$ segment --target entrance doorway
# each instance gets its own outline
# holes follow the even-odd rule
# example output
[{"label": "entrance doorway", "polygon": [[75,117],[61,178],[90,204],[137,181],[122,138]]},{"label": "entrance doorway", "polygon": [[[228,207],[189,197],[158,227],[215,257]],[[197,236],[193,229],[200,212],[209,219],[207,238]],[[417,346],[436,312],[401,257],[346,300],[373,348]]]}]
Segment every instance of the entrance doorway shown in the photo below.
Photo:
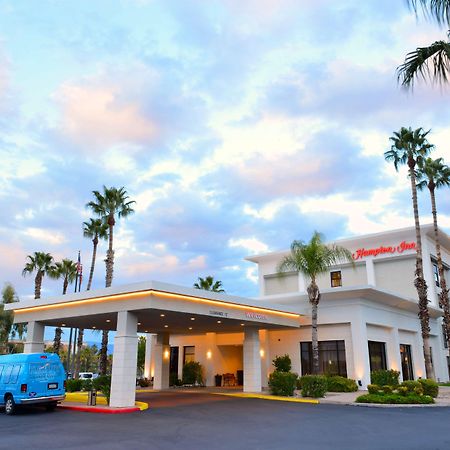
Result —
[{"label": "entrance doorway", "polygon": [[402,372],[403,380],[405,381],[410,380],[414,380],[411,352],[411,346],[406,344],[400,344],[400,350],[401,360]]},{"label": "entrance doorway", "polygon": [[179,347],[177,346],[175,347],[171,347],[170,350],[169,377],[171,381],[175,379],[176,381],[178,378],[178,371],[179,351]]}]

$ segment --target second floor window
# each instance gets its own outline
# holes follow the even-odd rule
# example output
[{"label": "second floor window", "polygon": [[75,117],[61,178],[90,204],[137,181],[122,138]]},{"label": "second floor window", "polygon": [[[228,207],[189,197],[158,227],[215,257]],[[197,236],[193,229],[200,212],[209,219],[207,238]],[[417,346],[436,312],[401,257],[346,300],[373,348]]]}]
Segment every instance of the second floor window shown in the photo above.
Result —
[{"label": "second floor window", "polygon": [[440,282],[438,266],[436,263],[433,263],[433,273],[435,282],[437,287],[440,287]]},{"label": "second floor window", "polygon": [[341,271],[333,271],[330,273],[331,279],[331,287],[338,287],[342,286],[342,278]]}]

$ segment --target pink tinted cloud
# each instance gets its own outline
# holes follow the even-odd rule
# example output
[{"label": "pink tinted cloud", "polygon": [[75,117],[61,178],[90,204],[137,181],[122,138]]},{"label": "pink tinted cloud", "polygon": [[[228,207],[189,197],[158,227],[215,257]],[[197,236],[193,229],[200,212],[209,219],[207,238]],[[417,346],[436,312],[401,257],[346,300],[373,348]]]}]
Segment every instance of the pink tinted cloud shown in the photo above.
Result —
[{"label": "pink tinted cloud", "polygon": [[134,144],[143,144],[154,139],[158,132],[157,125],[147,117],[142,114],[139,103],[134,98],[129,98],[126,86],[112,83],[97,83],[88,84],[67,84],[63,86],[58,95],[58,99],[62,109],[62,129],[65,135],[73,139],[80,144],[86,144],[90,146],[105,147],[123,143]]}]

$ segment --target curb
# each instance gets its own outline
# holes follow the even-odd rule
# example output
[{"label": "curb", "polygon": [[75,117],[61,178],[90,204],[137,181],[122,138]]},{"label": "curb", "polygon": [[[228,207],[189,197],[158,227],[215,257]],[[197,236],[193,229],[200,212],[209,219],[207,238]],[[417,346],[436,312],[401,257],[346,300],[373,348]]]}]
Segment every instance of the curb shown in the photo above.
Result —
[{"label": "curb", "polygon": [[319,400],[307,399],[303,399],[291,397],[286,397],[267,395],[262,394],[240,393],[227,393],[211,392],[215,395],[220,395],[233,397],[244,398],[253,398],[266,400],[277,401],[291,402],[296,403],[319,404]]},{"label": "curb", "polygon": [[[128,413],[142,411],[147,410],[149,407],[148,403],[137,401],[135,402],[135,406],[131,407],[121,408],[111,408],[107,405],[106,400],[103,396],[98,396],[97,400],[99,404],[98,406],[77,405],[72,405],[62,404],[58,405],[60,408],[78,411],[96,413],[111,414],[115,414]],[[87,393],[81,392],[76,392],[72,393],[67,393],[65,401],[77,403],[85,403],[87,400]]]},{"label": "curb", "polygon": [[108,414],[123,414],[127,413],[138,412],[142,410],[138,407],[133,407],[116,409],[112,409],[104,407],[90,407],[86,406],[66,405],[58,405],[59,408],[76,411],[93,413]]}]

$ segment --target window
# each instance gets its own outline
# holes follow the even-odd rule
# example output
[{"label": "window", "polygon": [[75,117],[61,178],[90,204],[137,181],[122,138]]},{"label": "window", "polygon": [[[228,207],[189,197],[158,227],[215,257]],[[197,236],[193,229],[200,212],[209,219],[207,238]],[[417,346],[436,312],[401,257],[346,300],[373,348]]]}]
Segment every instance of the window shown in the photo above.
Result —
[{"label": "window", "polygon": [[2,365],[0,365],[0,384],[1,382],[1,381],[3,369],[4,366]]},{"label": "window", "polygon": [[440,280],[438,266],[436,263],[433,263],[433,273],[435,282],[437,287],[440,287]]},{"label": "window", "polygon": [[331,273],[330,271],[331,283],[331,287],[341,287],[342,285],[342,276],[341,271],[332,271]]},{"label": "window", "polygon": [[442,332],[444,348],[448,349],[448,343],[446,329],[445,325],[442,325]]},{"label": "window", "polygon": [[4,384],[8,384],[10,380],[10,377],[13,367],[12,365],[8,365],[10,366],[6,366],[6,368],[4,372],[3,382]]},{"label": "window", "polygon": [[195,346],[184,346],[184,352],[183,365],[187,363],[188,362],[195,361]]},{"label": "window", "polygon": [[[338,340],[334,341],[319,341],[319,370],[321,374],[340,375],[345,377],[347,376],[346,365],[345,342],[344,340]],[[302,375],[311,374],[312,372],[312,342],[300,342]]]},{"label": "window", "polygon": [[409,380],[414,380],[414,376],[413,369],[411,353],[411,346],[406,344],[400,344],[400,353],[401,357],[402,375],[404,381]]},{"label": "window", "polygon": [[387,369],[386,359],[385,342],[369,341],[368,340],[370,368],[370,371],[383,370]]}]

